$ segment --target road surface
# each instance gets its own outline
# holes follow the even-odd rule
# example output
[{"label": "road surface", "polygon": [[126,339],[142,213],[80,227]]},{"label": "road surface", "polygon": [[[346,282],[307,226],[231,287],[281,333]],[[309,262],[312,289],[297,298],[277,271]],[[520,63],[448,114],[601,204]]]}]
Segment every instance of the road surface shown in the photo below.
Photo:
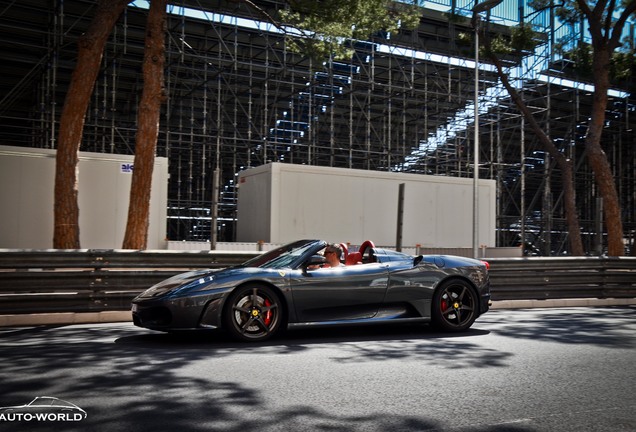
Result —
[{"label": "road surface", "polygon": [[469,332],[457,335],[442,334],[422,325],[295,330],[264,344],[235,343],[219,332],[163,334],[137,328],[128,323],[0,328],[0,407],[26,404],[38,396],[51,396],[73,403],[87,412],[87,418],[75,421],[10,420],[0,412],[0,430],[162,431],[378,431],[519,431],[636,431],[636,307],[495,310],[479,318]]}]

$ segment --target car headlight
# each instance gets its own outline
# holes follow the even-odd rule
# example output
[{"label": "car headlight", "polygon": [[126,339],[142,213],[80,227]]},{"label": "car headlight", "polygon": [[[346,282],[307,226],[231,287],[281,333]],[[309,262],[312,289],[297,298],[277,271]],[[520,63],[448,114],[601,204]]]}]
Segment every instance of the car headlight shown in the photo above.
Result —
[{"label": "car headlight", "polygon": [[177,287],[181,285],[181,282],[167,283],[163,282],[158,284],[148,289],[141,294],[141,297],[148,298],[156,297],[168,292]]},{"label": "car headlight", "polygon": [[152,298],[160,296],[176,289],[180,289],[188,287],[194,284],[210,283],[215,278],[212,275],[208,276],[199,277],[199,273],[186,273],[184,274],[179,274],[156,284],[142,293],[139,297],[142,298]]}]

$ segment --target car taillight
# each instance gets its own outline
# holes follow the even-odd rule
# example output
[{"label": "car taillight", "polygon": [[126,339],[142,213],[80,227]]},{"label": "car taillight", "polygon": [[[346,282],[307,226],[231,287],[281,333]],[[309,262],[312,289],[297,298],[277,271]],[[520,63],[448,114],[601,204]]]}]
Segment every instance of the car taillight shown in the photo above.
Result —
[{"label": "car taillight", "polygon": [[486,261],[482,261],[484,260],[480,261],[485,265],[487,270],[491,269],[490,268],[490,264]]}]

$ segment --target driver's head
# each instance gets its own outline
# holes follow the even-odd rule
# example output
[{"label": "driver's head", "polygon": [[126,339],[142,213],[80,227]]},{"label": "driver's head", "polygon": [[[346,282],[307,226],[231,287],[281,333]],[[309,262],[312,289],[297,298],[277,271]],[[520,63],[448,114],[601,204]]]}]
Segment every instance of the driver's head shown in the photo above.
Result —
[{"label": "driver's head", "polygon": [[336,259],[340,260],[342,254],[342,250],[340,246],[336,244],[332,243],[331,243],[326,246],[324,254],[325,254],[325,257],[329,258],[328,255],[333,254],[335,254]]}]

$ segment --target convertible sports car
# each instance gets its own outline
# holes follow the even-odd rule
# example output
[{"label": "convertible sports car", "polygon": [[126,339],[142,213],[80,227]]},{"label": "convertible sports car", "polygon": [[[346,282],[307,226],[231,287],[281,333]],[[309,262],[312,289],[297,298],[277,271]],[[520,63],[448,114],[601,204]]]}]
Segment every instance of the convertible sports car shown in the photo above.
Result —
[{"label": "convertible sports car", "polygon": [[323,252],[328,243],[320,240],[300,240],[262,254],[240,265],[218,270],[200,270],[177,275],[157,284],[136,297],[132,303],[134,325],[155,330],[172,331],[191,329],[222,328],[238,339],[248,341],[261,341],[269,338],[283,328],[297,326],[370,323],[391,320],[430,322],[440,329],[454,332],[468,329],[477,317],[488,310],[490,302],[488,267],[486,262],[462,257],[442,255],[413,256],[376,247],[368,240],[355,252],[348,253],[345,246],[341,260],[348,265],[330,268],[321,268],[326,262]]}]

